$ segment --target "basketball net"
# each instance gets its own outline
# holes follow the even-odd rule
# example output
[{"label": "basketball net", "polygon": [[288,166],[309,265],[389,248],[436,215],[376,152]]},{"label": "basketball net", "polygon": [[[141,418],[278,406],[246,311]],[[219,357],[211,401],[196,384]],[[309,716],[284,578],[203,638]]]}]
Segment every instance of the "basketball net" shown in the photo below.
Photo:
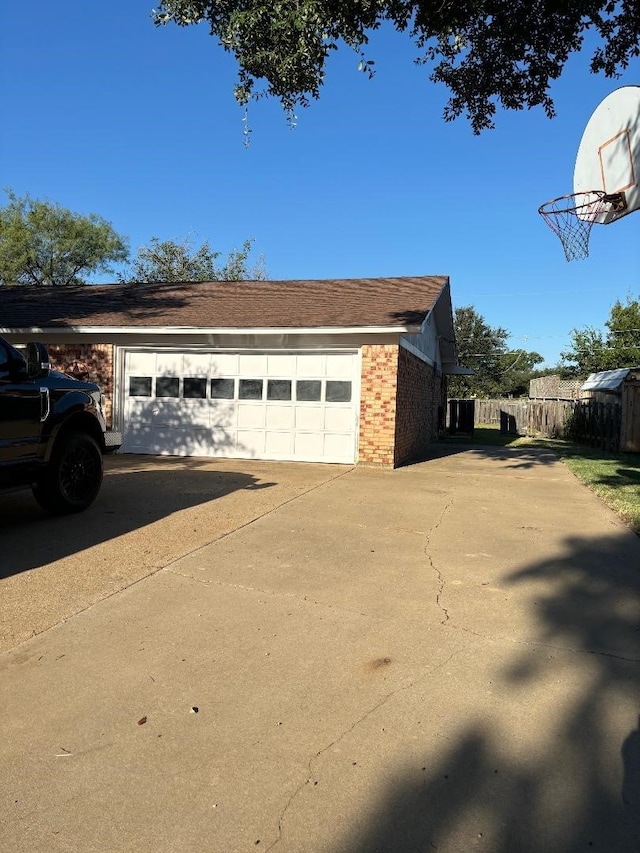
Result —
[{"label": "basketball net", "polygon": [[567,261],[587,258],[589,254],[589,242],[591,229],[593,224],[601,213],[605,212],[612,206],[604,191],[594,190],[566,195],[552,200],[540,206],[539,212],[549,227],[561,240]]}]

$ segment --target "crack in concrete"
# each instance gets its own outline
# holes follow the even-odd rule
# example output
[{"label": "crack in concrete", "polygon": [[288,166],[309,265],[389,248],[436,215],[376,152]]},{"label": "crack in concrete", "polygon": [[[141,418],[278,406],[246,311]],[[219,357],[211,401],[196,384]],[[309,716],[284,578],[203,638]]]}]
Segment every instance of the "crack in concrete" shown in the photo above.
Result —
[{"label": "crack in concrete", "polygon": [[463,647],[452,652],[446,659],[436,666],[428,670],[408,684],[401,686],[387,694],[377,703],[332,741],[317,752],[310,758],[307,764],[308,777],[294,790],[280,813],[278,820],[278,835],[266,849],[266,853],[274,848],[282,839],[284,831],[283,824],[286,814],[301,791],[311,783],[313,775],[313,766],[316,761],[329,750],[338,744],[361,724],[387,703],[391,699],[397,695],[413,688],[435,674],[449,663],[456,655],[465,650]]},{"label": "crack in concrete", "polygon": [[[266,596],[283,598],[324,608],[329,611],[351,614],[374,620],[379,623],[394,622],[424,626],[424,620],[412,619],[398,615],[386,616],[338,605],[295,593],[276,591],[247,585],[228,583],[223,581],[202,579],[168,568],[167,572],[202,585],[230,588]],[[511,637],[486,634],[461,625],[452,623],[447,627],[483,640],[515,646],[522,646],[532,649],[546,649],[554,651],[578,654],[589,654],[612,658],[631,663],[640,663],[640,659],[598,649],[579,648],[548,643],[532,640],[518,640]],[[446,625],[451,615],[441,602],[445,582],[440,571],[427,554],[431,566],[438,577],[438,588],[436,599],[439,609],[446,616],[439,624]]]},{"label": "crack in concrete", "polygon": [[200,578],[176,570],[168,567],[167,572],[198,584],[221,588],[225,588],[277,598],[282,598],[314,605],[338,612],[350,613],[383,622],[388,621],[390,617],[383,617],[353,608],[337,605],[306,596],[301,594],[261,588],[243,584]]},{"label": "crack in concrete", "polygon": [[596,655],[615,659],[631,663],[640,663],[640,658],[632,657],[602,650],[587,648],[578,648],[570,646],[565,646],[541,642],[533,640],[519,640],[507,637],[497,637],[481,633],[459,625],[452,625],[451,628],[476,637],[480,639],[486,640],[498,643],[505,643],[517,646],[523,646],[534,650],[543,649],[560,652],[583,655]]},{"label": "crack in concrete", "polygon": [[424,551],[426,557],[432,570],[437,576],[436,604],[444,617],[441,621],[440,625],[444,625],[449,621],[450,617],[447,608],[443,605],[442,600],[444,594],[445,580],[441,570],[436,566],[432,556],[428,551],[431,541],[432,536],[438,529],[442,523],[446,514],[452,508],[453,502],[451,499],[444,507],[436,523],[426,535]]}]

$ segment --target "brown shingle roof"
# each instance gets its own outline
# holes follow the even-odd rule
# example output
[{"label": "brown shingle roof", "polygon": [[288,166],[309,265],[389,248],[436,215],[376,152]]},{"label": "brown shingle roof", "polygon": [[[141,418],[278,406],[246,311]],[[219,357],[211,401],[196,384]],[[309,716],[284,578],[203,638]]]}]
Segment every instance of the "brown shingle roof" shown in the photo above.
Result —
[{"label": "brown shingle roof", "polygon": [[413,326],[421,324],[449,279],[445,275],[395,278],[221,282],[139,285],[107,285],[64,288],[0,287],[0,328],[10,329],[89,327],[121,327],[252,328],[313,328],[332,327]]}]

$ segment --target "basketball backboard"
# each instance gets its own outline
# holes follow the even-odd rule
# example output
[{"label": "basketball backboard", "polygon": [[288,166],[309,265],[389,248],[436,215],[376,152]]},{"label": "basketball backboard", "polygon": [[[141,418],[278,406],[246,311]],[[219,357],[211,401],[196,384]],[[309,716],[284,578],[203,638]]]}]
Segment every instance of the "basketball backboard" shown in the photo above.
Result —
[{"label": "basketball backboard", "polygon": [[[574,173],[574,193],[588,193],[594,191],[602,191],[608,196],[622,195],[623,203],[603,206],[594,216],[593,223],[609,224],[640,208],[640,86],[626,86],[613,91],[597,106],[586,126],[578,150]],[[581,219],[593,214],[577,212]]]}]

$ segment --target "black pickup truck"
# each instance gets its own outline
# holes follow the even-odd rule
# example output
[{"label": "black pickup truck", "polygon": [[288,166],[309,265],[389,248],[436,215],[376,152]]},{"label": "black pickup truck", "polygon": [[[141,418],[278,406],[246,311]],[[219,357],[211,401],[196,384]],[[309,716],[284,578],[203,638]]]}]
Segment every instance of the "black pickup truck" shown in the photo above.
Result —
[{"label": "black pickup truck", "polygon": [[26,357],[0,336],[0,491],[31,487],[36,500],[45,510],[57,514],[67,514],[84,510],[94,501],[100,489],[103,475],[103,454],[105,450],[105,423],[101,392],[96,384],[75,380],[51,369],[46,348],[38,343],[27,344]]}]

